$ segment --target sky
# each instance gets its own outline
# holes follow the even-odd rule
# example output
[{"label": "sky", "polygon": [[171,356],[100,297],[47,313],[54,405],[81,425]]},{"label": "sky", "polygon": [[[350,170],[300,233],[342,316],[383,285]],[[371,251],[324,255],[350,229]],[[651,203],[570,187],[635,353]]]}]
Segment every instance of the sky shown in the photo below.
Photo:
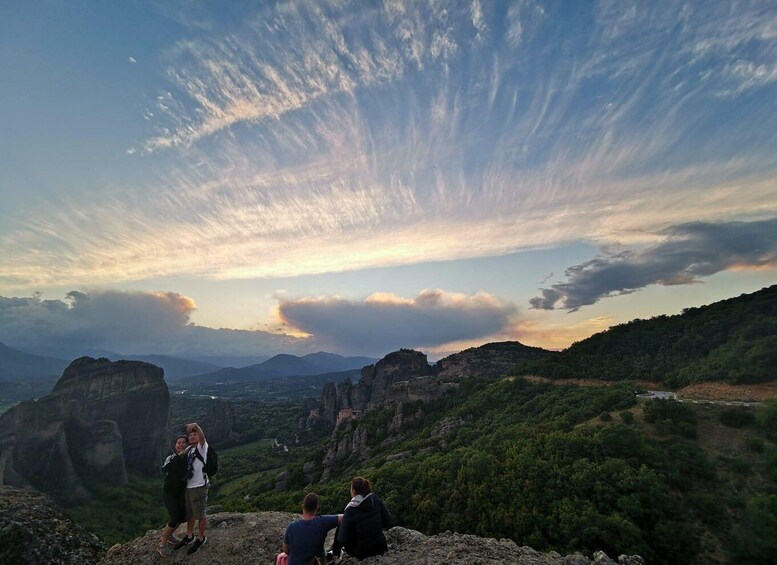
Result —
[{"label": "sky", "polygon": [[322,350],[348,355],[380,356],[404,346],[424,351],[432,359],[490,341],[514,340],[556,350],[626,320],[668,314],[757,290],[777,281],[777,5],[769,2],[515,1],[355,1],[215,2],[174,0],[110,2],[41,0],[0,5],[0,341],[12,347],[73,357],[87,350],[183,356],[301,354]]}]

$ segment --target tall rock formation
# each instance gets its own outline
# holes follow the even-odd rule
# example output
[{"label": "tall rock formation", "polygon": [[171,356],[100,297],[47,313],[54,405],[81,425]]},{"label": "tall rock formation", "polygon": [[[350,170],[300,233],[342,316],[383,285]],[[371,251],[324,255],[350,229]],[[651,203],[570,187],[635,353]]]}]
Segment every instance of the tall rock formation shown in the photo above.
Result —
[{"label": "tall rock formation", "polygon": [[208,442],[222,447],[232,444],[237,441],[239,436],[234,430],[237,421],[233,403],[228,399],[214,399],[214,400],[208,412],[198,422],[201,424],[207,435]]},{"label": "tall rock formation", "polygon": [[428,364],[426,355],[418,351],[403,349],[389,354],[377,363],[363,368],[356,384],[346,381],[337,384],[327,383],[322,390],[319,415],[322,419],[334,427],[331,439],[324,449],[322,460],[323,471],[319,480],[325,481],[332,477],[335,467],[348,459],[365,460],[370,457],[369,441],[371,433],[360,425],[359,417],[366,410],[389,406],[395,406],[395,414],[387,431],[394,437],[399,431],[403,422],[419,417],[421,413],[404,414],[403,403],[418,401],[426,402],[438,398],[457,384],[443,382],[435,373],[435,368]]},{"label": "tall rock formation", "polygon": [[128,468],[145,474],[157,472],[165,449],[167,428],[170,412],[170,400],[162,369],[149,364],[135,361],[112,361],[83,357],[68,365],[51,394],[40,399],[23,402],[0,416],[0,484],[37,487],[67,501],[89,497],[88,487],[93,481],[111,484],[126,484]]},{"label": "tall rock formation", "polygon": [[345,411],[351,416],[365,410],[382,406],[386,404],[418,400],[427,401],[440,396],[448,388],[434,373],[434,368],[428,364],[426,354],[413,350],[403,349],[389,354],[375,364],[364,367],[361,371],[359,380],[355,385],[346,380],[338,384],[327,383],[322,390],[321,403],[321,417],[332,425],[338,423],[338,415]]}]

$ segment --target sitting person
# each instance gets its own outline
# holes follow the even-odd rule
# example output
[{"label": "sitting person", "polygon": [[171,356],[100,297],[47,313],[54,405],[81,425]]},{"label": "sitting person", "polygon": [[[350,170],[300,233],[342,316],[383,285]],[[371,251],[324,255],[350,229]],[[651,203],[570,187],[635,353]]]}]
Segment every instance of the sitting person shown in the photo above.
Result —
[{"label": "sitting person", "polygon": [[339,557],[343,547],[348,554],[359,559],[382,554],[387,551],[387,542],[382,529],[390,527],[391,515],[382,501],[372,490],[369,480],[361,477],[355,477],[351,484],[351,500],[347,505],[340,525],[337,530],[334,543],[331,550],[332,557]]},{"label": "sitting person", "polygon": [[188,436],[181,435],[176,438],[174,446],[174,452],[167,457],[162,468],[165,473],[165,478],[163,494],[163,500],[169,519],[157,549],[158,553],[163,557],[171,557],[172,550],[167,543],[177,544],[180,540],[174,537],[173,533],[180,524],[186,521],[185,493],[186,489],[186,459],[188,452]]},{"label": "sitting person", "polygon": [[315,516],[319,509],[319,496],[314,493],[310,493],[305,496],[302,508],[302,518],[291,523],[287,528],[284,536],[283,553],[279,555],[276,562],[284,562],[284,555],[288,556],[287,565],[309,565],[323,562],[324,556],[324,544],[328,531],[336,527],[343,518],[343,514],[333,515]]}]

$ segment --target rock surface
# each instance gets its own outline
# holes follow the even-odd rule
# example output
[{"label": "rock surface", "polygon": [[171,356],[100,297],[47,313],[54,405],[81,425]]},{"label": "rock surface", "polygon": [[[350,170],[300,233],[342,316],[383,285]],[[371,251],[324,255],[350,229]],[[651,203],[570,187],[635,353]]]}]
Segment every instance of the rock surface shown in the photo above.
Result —
[{"label": "rock surface", "polygon": [[331,438],[324,448],[321,458],[322,471],[318,481],[322,482],[331,479],[336,464],[350,458],[365,462],[372,456],[368,448],[368,431],[359,425],[359,418],[365,410],[389,406],[395,406],[395,414],[388,426],[389,437],[397,439],[402,425],[421,415],[404,413],[403,403],[419,401],[426,402],[440,397],[457,384],[444,382],[434,374],[434,368],[428,364],[426,355],[416,351],[403,349],[388,355],[375,364],[363,367],[359,383],[353,384],[347,380],[338,384],[328,383],[322,391],[319,413],[322,419],[334,427]]},{"label": "rock surface", "polygon": [[337,384],[327,382],[322,391],[320,416],[332,425],[337,423],[339,414],[345,410],[360,411],[381,406],[388,403],[413,401],[418,400],[427,401],[438,397],[444,393],[446,386],[434,375],[433,367],[428,364],[426,355],[417,351],[404,349],[389,354],[375,364],[364,367],[361,371],[360,378],[356,385],[347,380]]},{"label": "rock surface", "polygon": [[[335,475],[335,468],[338,463],[349,458],[364,462],[370,458],[367,432],[359,426],[359,418],[365,410],[381,407],[396,406],[394,417],[386,430],[390,438],[400,438],[403,424],[419,416],[403,414],[403,403],[419,401],[427,402],[442,396],[466,377],[489,377],[506,375],[528,361],[549,356],[555,353],[539,348],[526,346],[518,342],[500,342],[469,349],[442,359],[434,366],[429,365],[423,353],[405,349],[389,354],[377,363],[363,368],[359,382],[353,385],[349,380],[338,384],[328,383],[322,390],[319,413],[322,420],[334,426],[331,439],[324,448],[321,460],[323,468],[319,480],[323,482]],[[441,444],[445,444],[445,437],[451,430],[438,431]]]},{"label": "rock surface", "polygon": [[237,421],[233,404],[230,400],[218,398],[214,400],[208,412],[199,422],[206,431],[209,443],[222,447],[233,444],[238,440],[238,434],[234,431]]},{"label": "rock surface", "polygon": [[9,564],[62,564],[85,565],[97,563],[105,554],[106,549],[96,536],[83,530],[70,521],[52,499],[47,496],[9,487],[0,487],[0,563]]},{"label": "rock surface", "polygon": [[[554,553],[541,553],[527,547],[520,547],[511,540],[499,540],[448,532],[432,536],[426,536],[416,531],[396,526],[387,532],[389,550],[387,554],[365,559],[360,562],[353,558],[345,558],[342,565],[398,565],[421,564],[472,565],[510,564],[521,565],[578,565],[619,563],[631,565],[645,564],[640,558],[623,556],[617,560],[612,560],[601,554],[596,561],[579,554],[564,556]],[[198,553],[188,557],[183,549],[176,552],[167,562],[179,563],[226,565],[247,563],[274,564],[275,555],[281,551],[283,537],[287,524],[300,516],[284,512],[235,513],[222,512],[209,517],[208,542]],[[130,563],[145,564],[157,564],[161,560],[154,550],[161,536],[160,529],[150,531],[142,537],[112,549],[100,563],[107,565]],[[330,532],[327,544],[331,543],[333,532]]]},{"label": "rock surface", "polygon": [[514,369],[529,361],[554,355],[554,352],[539,348],[524,345],[516,341],[490,343],[453,354],[438,361],[435,368],[438,376],[444,380],[459,379],[466,377],[497,377],[510,374]]},{"label": "rock surface", "polygon": [[148,474],[158,471],[165,448],[170,409],[169,393],[160,368],[138,361],[116,361],[83,357],[68,365],[51,394],[37,400],[23,402],[0,416],[0,484],[24,487],[33,486],[68,501],[89,497],[87,485],[94,481],[111,484],[125,484],[127,468]]}]

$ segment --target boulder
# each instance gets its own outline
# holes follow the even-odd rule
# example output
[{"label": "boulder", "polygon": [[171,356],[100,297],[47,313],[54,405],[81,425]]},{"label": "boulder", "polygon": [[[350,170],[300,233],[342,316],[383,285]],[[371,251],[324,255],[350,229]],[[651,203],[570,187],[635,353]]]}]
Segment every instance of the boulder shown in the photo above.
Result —
[{"label": "boulder", "polygon": [[105,554],[105,547],[96,536],[83,530],[69,519],[61,508],[50,498],[42,494],[8,487],[0,487],[0,563],[10,564],[14,563],[79,564],[89,565],[97,563]]}]

